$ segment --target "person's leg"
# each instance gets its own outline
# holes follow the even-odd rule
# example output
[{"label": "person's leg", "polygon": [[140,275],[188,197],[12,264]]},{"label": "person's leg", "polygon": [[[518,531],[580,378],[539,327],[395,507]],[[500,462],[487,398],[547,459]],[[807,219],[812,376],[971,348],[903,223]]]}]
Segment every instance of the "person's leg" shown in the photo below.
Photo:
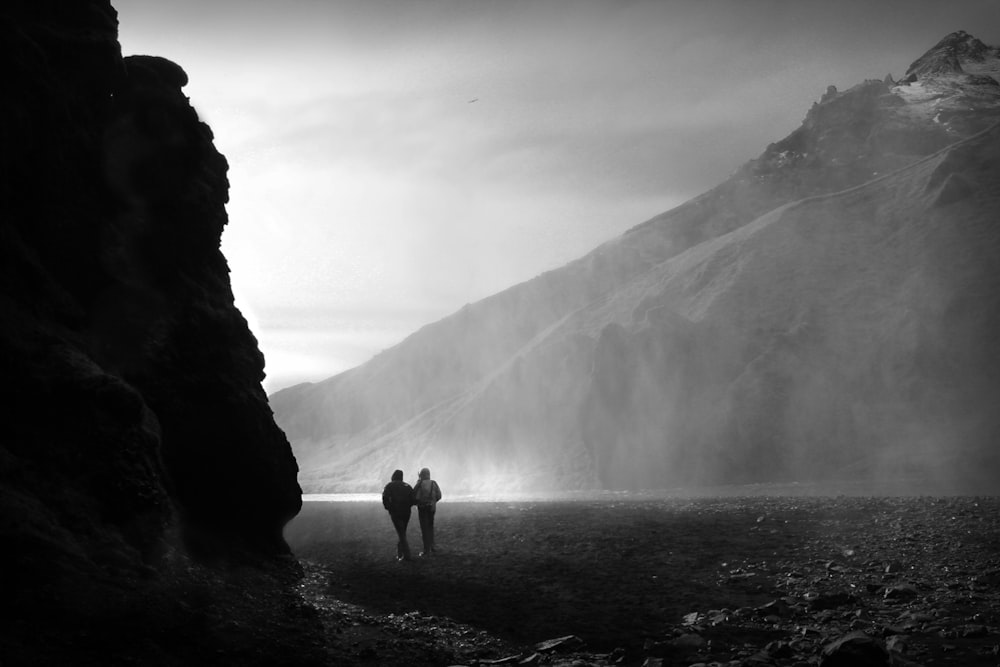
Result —
[{"label": "person's leg", "polygon": [[428,512],[429,508],[423,507],[418,507],[418,517],[420,525],[423,545],[423,550],[421,555],[429,556],[432,548],[432,526],[429,522],[432,520]]},{"label": "person's leg", "polygon": [[400,542],[402,550],[402,555],[405,560],[411,560],[411,553],[407,537],[407,530],[410,517],[409,513],[402,518],[401,523],[402,526],[400,536]]},{"label": "person's leg", "polygon": [[434,506],[428,508],[428,531],[430,551],[431,553],[435,553],[435,544],[434,521],[436,510]]},{"label": "person's leg", "polygon": [[398,536],[397,549],[397,558],[402,558],[406,560],[410,560],[411,556],[406,534],[408,522],[408,517],[397,517],[393,516],[392,520]]}]

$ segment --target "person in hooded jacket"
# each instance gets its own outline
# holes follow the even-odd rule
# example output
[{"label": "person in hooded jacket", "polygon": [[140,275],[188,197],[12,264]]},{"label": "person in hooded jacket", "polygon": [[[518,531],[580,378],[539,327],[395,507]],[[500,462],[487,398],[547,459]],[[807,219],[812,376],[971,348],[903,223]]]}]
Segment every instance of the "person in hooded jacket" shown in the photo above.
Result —
[{"label": "person in hooded jacket", "polygon": [[434,533],[434,520],[436,509],[436,503],[441,499],[442,495],[437,482],[431,479],[429,468],[422,468],[419,473],[419,478],[413,490],[414,501],[418,509],[418,517],[422,535],[423,550],[419,555],[423,557],[428,557],[435,552]]},{"label": "person in hooded jacket", "polygon": [[396,555],[398,560],[412,560],[406,533],[411,514],[411,509],[414,503],[413,488],[403,480],[403,470],[395,470],[392,475],[390,483],[384,487],[382,498],[384,508],[388,511],[393,525],[397,533],[398,539]]}]

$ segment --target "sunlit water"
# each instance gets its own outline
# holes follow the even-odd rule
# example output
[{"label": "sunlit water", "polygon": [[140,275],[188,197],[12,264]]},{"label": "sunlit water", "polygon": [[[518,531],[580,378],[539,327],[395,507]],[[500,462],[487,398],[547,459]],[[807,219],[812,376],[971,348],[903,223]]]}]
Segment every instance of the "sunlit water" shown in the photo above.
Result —
[{"label": "sunlit water", "polygon": [[[509,502],[513,501],[534,502],[603,501],[617,501],[721,497],[726,498],[753,496],[900,496],[923,495],[979,495],[968,490],[938,488],[914,479],[898,479],[879,483],[846,481],[817,483],[768,483],[703,487],[691,487],[629,491],[587,490],[490,494],[448,495],[447,500],[459,502]],[[303,502],[378,502],[382,496],[378,493],[335,493],[331,494],[302,494]]]}]

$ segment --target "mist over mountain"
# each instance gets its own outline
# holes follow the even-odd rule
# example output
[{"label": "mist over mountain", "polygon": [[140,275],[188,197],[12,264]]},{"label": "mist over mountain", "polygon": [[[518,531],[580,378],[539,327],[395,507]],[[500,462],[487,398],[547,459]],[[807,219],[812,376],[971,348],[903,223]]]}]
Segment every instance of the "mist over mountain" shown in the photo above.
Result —
[{"label": "mist over mountain", "polygon": [[772,481],[912,479],[956,489],[983,488],[999,480],[1000,392],[1000,281],[996,269],[1000,255],[1000,50],[956,31],[915,61],[903,76],[865,81],[845,91],[828,87],[797,129],[709,191],[626,232],[572,263],[491,296],[423,328],[361,366],[321,382],[290,387],[269,397],[277,421],[292,442],[305,492],[376,490],[393,469],[426,466],[453,492],[501,493],[507,491],[597,488],[625,489]]}]

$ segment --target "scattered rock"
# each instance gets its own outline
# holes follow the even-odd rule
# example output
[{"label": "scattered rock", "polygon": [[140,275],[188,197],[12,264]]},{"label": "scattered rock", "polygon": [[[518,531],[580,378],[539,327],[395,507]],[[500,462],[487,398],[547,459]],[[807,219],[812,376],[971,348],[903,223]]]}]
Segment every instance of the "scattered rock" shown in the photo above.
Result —
[{"label": "scattered rock", "polygon": [[885,644],[887,650],[902,653],[906,653],[907,641],[908,638],[904,635],[900,635],[896,634],[887,638]]},{"label": "scattered rock", "polygon": [[822,594],[809,598],[809,608],[814,611],[833,609],[855,603],[855,598],[847,593],[842,592],[831,594]]},{"label": "scattered rock", "polygon": [[962,628],[959,635],[964,638],[975,638],[988,636],[989,633],[987,627],[983,625],[967,625]]},{"label": "scattered rock", "polygon": [[889,654],[884,644],[879,640],[871,637],[862,632],[852,632],[823,647],[820,667],[887,667],[890,663]]},{"label": "scattered rock", "polygon": [[584,645],[584,641],[575,635],[568,635],[543,641],[535,645],[534,650],[539,653],[558,652],[567,652],[579,649]]},{"label": "scattered rock", "polygon": [[919,593],[913,584],[897,584],[890,587],[886,588],[884,595],[884,599],[908,599],[916,597]]},{"label": "scattered rock", "polygon": [[694,625],[699,621],[700,615],[698,612],[692,612],[683,616],[682,621],[685,625]]},{"label": "scattered rock", "polygon": [[772,657],[778,659],[789,658],[793,656],[794,652],[789,643],[781,641],[775,641],[766,645],[764,651]]},{"label": "scattered rock", "polygon": [[783,600],[778,599],[756,608],[755,611],[759,614],[765,617],[770,616],[785,617],[789,616],[791,609],[790,605]]},{"label": "scattered rock", "polygon": [[[662,660],[662,664],[740,667],[819,667],[824,647],[853,632],[876,647],[884,646],[884,654],[873,649],[874,660],[887,655],[890,667],[902,667],[921,657],[941,654],[942,641],[952,647],[946,655],[952,665],[994,664],[981,659],[995,645],[1000,614],[1000,591],[986,585],[983,574],[997,571],[1000,561],[988,542],[957,546],[957,537],[974,528],[990,538],[1000,531],[1000,501],[991,500],[981,522],[971,500],[841,498],[810,501],[787,499],[759,501],[776,523],[786,524],[797,515],[837,518],[835,524],[823,526],[821,539],[801,541],[794,555],[760,554],[759,559],[725,564],[721,578],[716,565],[706,566],[703,579],[724,587],[728,575],[755,572],[755,580],[769,589],[749,607],[745,584],[737,583],[729,591],[733,597],[716,597],[702,609],[680,607],[673,619],[629,640],[615,654],[591,653],[582,648],[542,653],[537,648],[491,645],[486,651],[469,648],[449,654],[473,664],[515,655],[548,667],[573,667],[641,664],[646,658]],[[830,552],[837,553],[844,535],[866,541],[864,562],[854,562],[842,572],[828,568]],[[895,559],[903,564],[905,580],[877,586],[870,593],[867,584],[883,575],[887,565]],[[433,625],[420,613],[407,620],[417,634],[447,624],[444,610]],[[885,588],[910,587],[919,594],[903,598],[884,597]],[[401,650],[379,647],[378,659],[403,655]],[[479,634],[455,634],[472,645],[483,641]],[[731,513],[733,505],[713,500],[710,506]],[[340,595],[343,579],[336,580],[335,591]],[[847,655],[854,647],[842,649],[837,655]],[[700,513],[707,505],[691,504]],[[558,630],[547,635],[563,640]],[[600,643],[608,646],[607,634]]]},{"label": "scattered rock", "polygon": [[881,632],[882,636],[887,637],[895,635],[901,635],[905,634],[905,630],[897,626],[889,625],[881,625]]},{"label": "scattered rock", "polygon": [[697,634],[687,633],[675,638],[667,643],[674,648],[683,651],[694,651],[704,646],[705,642],[703,637]]}]

